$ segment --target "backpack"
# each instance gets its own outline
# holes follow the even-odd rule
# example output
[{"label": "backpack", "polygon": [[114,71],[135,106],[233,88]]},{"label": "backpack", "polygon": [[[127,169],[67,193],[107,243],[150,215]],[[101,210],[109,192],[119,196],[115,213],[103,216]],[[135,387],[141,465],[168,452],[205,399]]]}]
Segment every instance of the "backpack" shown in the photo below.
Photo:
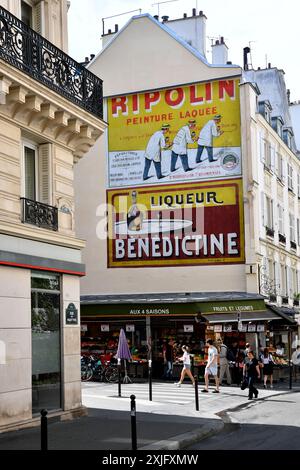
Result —
[{"label": "backpack", "polygon": [[235,362],[236,360],[236,358],[232,350],[227,347],[226,356],[227,360],[231,362]]}]

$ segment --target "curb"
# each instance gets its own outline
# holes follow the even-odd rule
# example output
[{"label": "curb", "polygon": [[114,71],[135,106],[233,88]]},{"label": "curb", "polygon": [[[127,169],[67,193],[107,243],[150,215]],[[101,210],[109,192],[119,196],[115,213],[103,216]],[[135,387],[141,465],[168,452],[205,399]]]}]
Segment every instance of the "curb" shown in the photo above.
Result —
[{"label": "curb", "polygon": [[210,426],[208,425],[191,432],[183,433],[185,434],[176,435],[166,440],[158,441],[146,446],[140,448],[137,450],[175,450],[184,449],[208,437],[218,433],[224,428],[224,423],[220,418],[215,424]]}]

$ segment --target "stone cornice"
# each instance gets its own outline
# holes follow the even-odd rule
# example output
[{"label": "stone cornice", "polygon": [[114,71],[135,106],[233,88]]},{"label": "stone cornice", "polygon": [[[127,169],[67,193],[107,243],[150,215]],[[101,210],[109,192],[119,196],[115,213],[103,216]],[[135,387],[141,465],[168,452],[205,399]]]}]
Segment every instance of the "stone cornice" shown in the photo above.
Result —
[{"label": "stone cornice", "polygon": [[33,79],[25,73],[0,60],[0,91],[1,95],[0,106],[0,115],[14,122],[26,130],[43,136],[50,141],[59,143],[69,148],[73,153],[76,161],[80,158],[94,145],[96,141],[103,133],[107,126],[105,122],[64,98],[51,89]]}]

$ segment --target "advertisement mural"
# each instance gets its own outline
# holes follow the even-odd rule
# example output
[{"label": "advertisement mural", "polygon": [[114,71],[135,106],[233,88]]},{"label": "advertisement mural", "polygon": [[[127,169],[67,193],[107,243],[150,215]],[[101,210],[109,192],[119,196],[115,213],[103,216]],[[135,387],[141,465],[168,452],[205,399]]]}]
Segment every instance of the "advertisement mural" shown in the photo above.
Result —
[{"label": "advertisement mural", "polygon": [[241,175],[241,155],[239,78],[232,78],[199,83],[159,90],[109,98],[107,102],[108,136],[108,188],[117,188],[192,181],[204,181],[236,177]]},{"label": "advertisement mural", "polygon": [[107,190],[108,216],[108,267],[176,266],[185,265],[240,263],[244,261],[243,214],[242,182],[240,178],[230,180],[199,182],[184,184],[152,186],[137,188]]}]

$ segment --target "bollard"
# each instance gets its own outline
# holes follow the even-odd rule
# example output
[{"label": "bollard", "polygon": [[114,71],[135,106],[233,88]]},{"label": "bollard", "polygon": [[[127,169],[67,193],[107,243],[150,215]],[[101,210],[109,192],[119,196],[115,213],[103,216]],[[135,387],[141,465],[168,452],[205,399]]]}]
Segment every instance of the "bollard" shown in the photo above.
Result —
[{"label": "bollard", "polygon": [[46,409],[42,409],[40,413],[41,415],[41,450],[48,450],[48,431],[47,427],[48,425],[48,420],[47,416],[48,412]]},{"label": "bollard", "polygon": [[130,397],[131,401],[131,432],[132,446],[132,450],[137,450],[137,439],[136,420],[136,412],[135,395],[131,395]]},{"label": "bollard", "polygon": [[152,361],[151,358],[148,362],[148,366],[149,382],[149,401],[152,401]]},{"label": "bollard", "polygon": [[198,376],[196,375],[194,376],[195,384],[195,399],[196,411],[199,411],[199,402],[198,385]]},{"label": "bollard", "polygon": [[118,396],[121,397],[121,360],[122,359],[118,358],[118,365],[117,363],[118,371]]}]

